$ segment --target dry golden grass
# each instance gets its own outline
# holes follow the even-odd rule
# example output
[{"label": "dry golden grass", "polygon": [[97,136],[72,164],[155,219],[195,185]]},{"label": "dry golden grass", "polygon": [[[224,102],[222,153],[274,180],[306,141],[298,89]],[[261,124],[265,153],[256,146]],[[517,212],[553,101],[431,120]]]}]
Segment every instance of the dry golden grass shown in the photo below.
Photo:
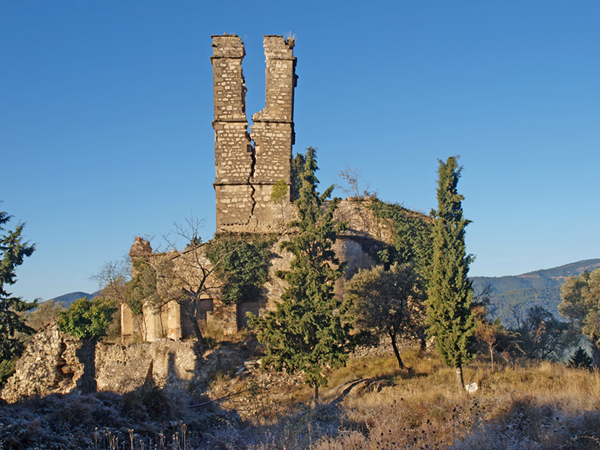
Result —
[{"label": "dry golden grass", "polygon": [[[215,375],[209,392],[203,391],[204,401],[235,393],[244,393],[200,408],[189,409],[185,401],[176,404],[169,395],[129,397],[112,395],[50,397],[0,410],[0,421],[5,425],[5,433],[0,426],[0,448],[12,441],[19,448],[42,448],[42,444],[53,443],[46,448],[113,448],[106,444],[88,445],[93,427],[117,429],[135,428],[146,444],[137,443],[132,448],[155,448],[159,429],[166,435],[181,436],[186,424],[190,449],[315,450],[447,449],[460,450],[505,450],[600,449],[600,374],[574,369],[550,362],[517,362],[496,364],[494,370],[486,360],[476,360],[464,369],[465,382],[478,384],[480,390],[469,396],[457,387],[453,368],[445,368],[437,355],[413,351],[403,354],[403,360],[413,371],[399,371],[394,357],[352,359],[345,367],[328,371],[329,387],[322,389],[322,401],[314,406],[311,400],[312,389],[289,382],[290,376],[259,371],[251,375],[234,376],[231,367],[227,374]],[[171,421],[161,423],[152,411],[162,411],[160,401],[170,407]],[[149,416],[143,421],[133,422],[138,408]],[[129,435],[121,435],[120,443],[126,442]]]},{"label": "dry golden grass", "polygon": [[[394,378],[395,385],[360,396],[347,396],[342,402],[346,425],[345,430],[336,436],[324,438],[315,449],[452,448],[476,449],[549,448],[600,448],[600,374],[576,370],[551,362],[529,362],[499,366],[493,371],[488,363],[475,361],[464,370],[465,382],[478,384],[480,390],[469,396],[456,387],[454,369],[443,367],[437,356],[421,357],[416,351],[403,357],[415,372],[410,376],[392,371],[384,358],[373,362],[376,369],[371,373]],[[331,378],[343,380],[368,373],[368,361],[357,361],[341,371],[342,376]]]},{"label": "dry golden grass", "polygon": [[[345,367],[328,371],[328,387],[323,389],[321,403],[310,408],[312,390],[305,386],[295,387],[274,383],[267,390],[259,389],[245,401],[253,405],[251,415],[240,412],[247,427],[246,432],[253,430],[254,438],[236,446],[230,443],[230,448],[249,448],[259,450],[288,449],[336,450],[423,449],[496,449],[500,450],[527,449],[577,449],[600,448],[600,375],[550,362],[519,362],[495,364],[494,369],[484,360],[476,360],[464,369],[465,383],[477,382],[479,390],[470,396],[456,386],[455,369],[444,367],[436,354],[423,354],[415,350],[403,354],[404,362],[413,370],[399,371],[395,357],[351,359]],[[253,378],[220,380],[229,389],[247,389]],[[366,388],[352,390],[362,382],[356,380],[365,380],[361,386]]]}]

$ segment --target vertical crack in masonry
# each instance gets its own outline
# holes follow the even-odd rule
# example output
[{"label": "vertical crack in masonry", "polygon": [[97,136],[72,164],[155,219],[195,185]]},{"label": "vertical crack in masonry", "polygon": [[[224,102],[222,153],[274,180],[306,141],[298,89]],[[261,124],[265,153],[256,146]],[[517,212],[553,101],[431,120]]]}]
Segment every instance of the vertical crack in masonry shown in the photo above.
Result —
[{"label": "vertical crack in masonry", "polygon": [[270,229],[273,213],[269,195],[274,184],[281,178],[288,180],[292,146],[294,142],[293,115],[294,88],[296,83],[295,60],[293,54],[294,40],[268,34],[263,40],[266,62],[265,108],[252,116],[252,125],[249,126],[246,101],[247,87],[242,68],[242,61],[245,55],[244,45],[239,35],[212,35],[213,55],[211,59],[213,67],[213,77],[215,148],[216,175],[215,180],[216,214],[217,230],[225,229],[255,232],[263,228]]},{"label": "vertical crack in masonry", "polygon": [[256,147],[250,144],[247,145],[247,150],[250,154],[251,160],[250,173],[247,182],[250,187],[251,191],[250,196],[251,204],[251,208],[249,217],[246,225],[249,225],[251,220],[254,215],[254,211],[257,203],[255,196],[256,190],[253,183],[253,179],[255,175],[256,159]]},{"label": "vertical crack in masonry", "polygon": [[253,179],[255,174],[256,160],[256,150],[252,143],[246,111],[246,98],[247,90],[246,81],[242,70],[240,71],[242,88],[242,96],[241,101],[242,111],[246,120],[246,135],[248,143],[246,149],[248,153],[250,153],[251,160],[250,171],[247,181],[247,183],[251,190],[250,194],[251,208],[246,225],[249,225],[254,215],[254,211],[256,206],[256,201],[255,194],[256,190],[253,184]]}]

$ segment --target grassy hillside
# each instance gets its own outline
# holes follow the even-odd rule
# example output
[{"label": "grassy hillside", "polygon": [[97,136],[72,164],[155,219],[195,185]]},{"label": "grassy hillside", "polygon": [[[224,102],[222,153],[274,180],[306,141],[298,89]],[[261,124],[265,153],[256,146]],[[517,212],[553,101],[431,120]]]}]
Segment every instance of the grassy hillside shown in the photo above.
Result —
[{"label": "grassy hillside", "polygon": [[305,450],[460,449],[464,450],[581,449],[598,448],[600,441],[600,414],[597,400],[600,396],[600,375],[547,362],[520,364],[503,362],[492,367],[484,360],[475,361],[465,368],[466,382],[478,384],[478,391],[468,396],[456,389],[454,370],[443,366],[436,355],[411,352],[402,355],[413,372],[400,372],[393,357],[352,359],[345,368],[328,373],[330,384],[318,406],[310,406],[310,390],[301,385],[280,382],[286,377],[260,370],[241,376],[221,372],[200,396],[195,397],[192,384],[188,392],[167,392],[150,386],[124,395],[107,392],[90,395],[55,395],[0,407],[0,448],[46,448],[107,450],[116,448],[141,449]]},{"label": "grassy hillside", "polygon": [[585,271],[592,271],[600,266],[600,259],[591,259],[577,262],[550,269],[545,269],[514,276],[492,277],[471,277],[475,292],[480,292],[483,287],[487,285],[491,286],[492,292],[491,303],[493,314],[501,319],[503,323],[510,325],[514,324],[514,317],[513,310],[521,308],[525,310],[532,306],[537,305],[542,305],[558,317],[557,307],[560,302],[560,287],[567,277],[578,275]]}]

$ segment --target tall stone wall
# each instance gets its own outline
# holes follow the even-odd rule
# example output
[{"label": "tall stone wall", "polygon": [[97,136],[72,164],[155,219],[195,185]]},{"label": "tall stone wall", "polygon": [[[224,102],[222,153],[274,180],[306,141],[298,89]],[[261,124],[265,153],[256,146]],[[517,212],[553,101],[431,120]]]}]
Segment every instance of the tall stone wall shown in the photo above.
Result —
[{"label": "tall stone wall", "polygon": [[253,115],[252,133],[248,133],[248,124],[245,108],[245,96],[246,88],[242,70],[242,62],[245,52],[241,39],[234,35],[213,36],[213,54],[211,58],[213,69],[215,152],[215,165],[216,173],[215,186],[217,231],[272,231],[277,227],[271,195],[273,185],[282,178],[290,187],[291,157],[294,140],[293,109],[296,60],[293,55],[294,40],[276,36],[264,36],[266,63],[266,82],[265,109]]},{"label": "tall stone wall", "polygon": [[255,162],[254,154],[248,130],[248,123],[245,110],[245,98],[246,88],[242,68],[242,61],[246,53],[240,37],[233,35],[212,36],[213,55],[211,59],[213,69],[214,115],[213,127],[215,134],[215,164],[216,174],[215,183],[217,230],[229,225],[242,225],[248,223],[253,212],[252,189],[250,184]]}]

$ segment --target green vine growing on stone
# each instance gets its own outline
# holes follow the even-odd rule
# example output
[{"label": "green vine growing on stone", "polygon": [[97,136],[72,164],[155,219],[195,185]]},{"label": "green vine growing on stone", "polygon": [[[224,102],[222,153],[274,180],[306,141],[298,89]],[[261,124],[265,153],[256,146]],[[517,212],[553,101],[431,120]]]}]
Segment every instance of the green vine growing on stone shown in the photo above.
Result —
[{"label": "green vine growing on stone", "polygon": [[206,255],[214,266],[220,261],[215,270],[215,274],[223,283],[221,301],[226,305],[235,304],[255,300],[260,294],[260,289],[268,279],[268,266],[271,255],[270,247],[277,239],[275,235],[261,234],[218,233],[206,246]]},{"label": "green vine growing on stone", "polygon": [[377,218],[390,220],[393,226],[394,238],[394,245],[377,252],[377,259],[386,265],[396,263],[400,264],[411,263],[415,264],[423,274],[430,264],[432,249],[432,237],[431,233],[432,221],[430,217],[414,212],[394,203],[388,203],[375,199],[369,206]]}]

